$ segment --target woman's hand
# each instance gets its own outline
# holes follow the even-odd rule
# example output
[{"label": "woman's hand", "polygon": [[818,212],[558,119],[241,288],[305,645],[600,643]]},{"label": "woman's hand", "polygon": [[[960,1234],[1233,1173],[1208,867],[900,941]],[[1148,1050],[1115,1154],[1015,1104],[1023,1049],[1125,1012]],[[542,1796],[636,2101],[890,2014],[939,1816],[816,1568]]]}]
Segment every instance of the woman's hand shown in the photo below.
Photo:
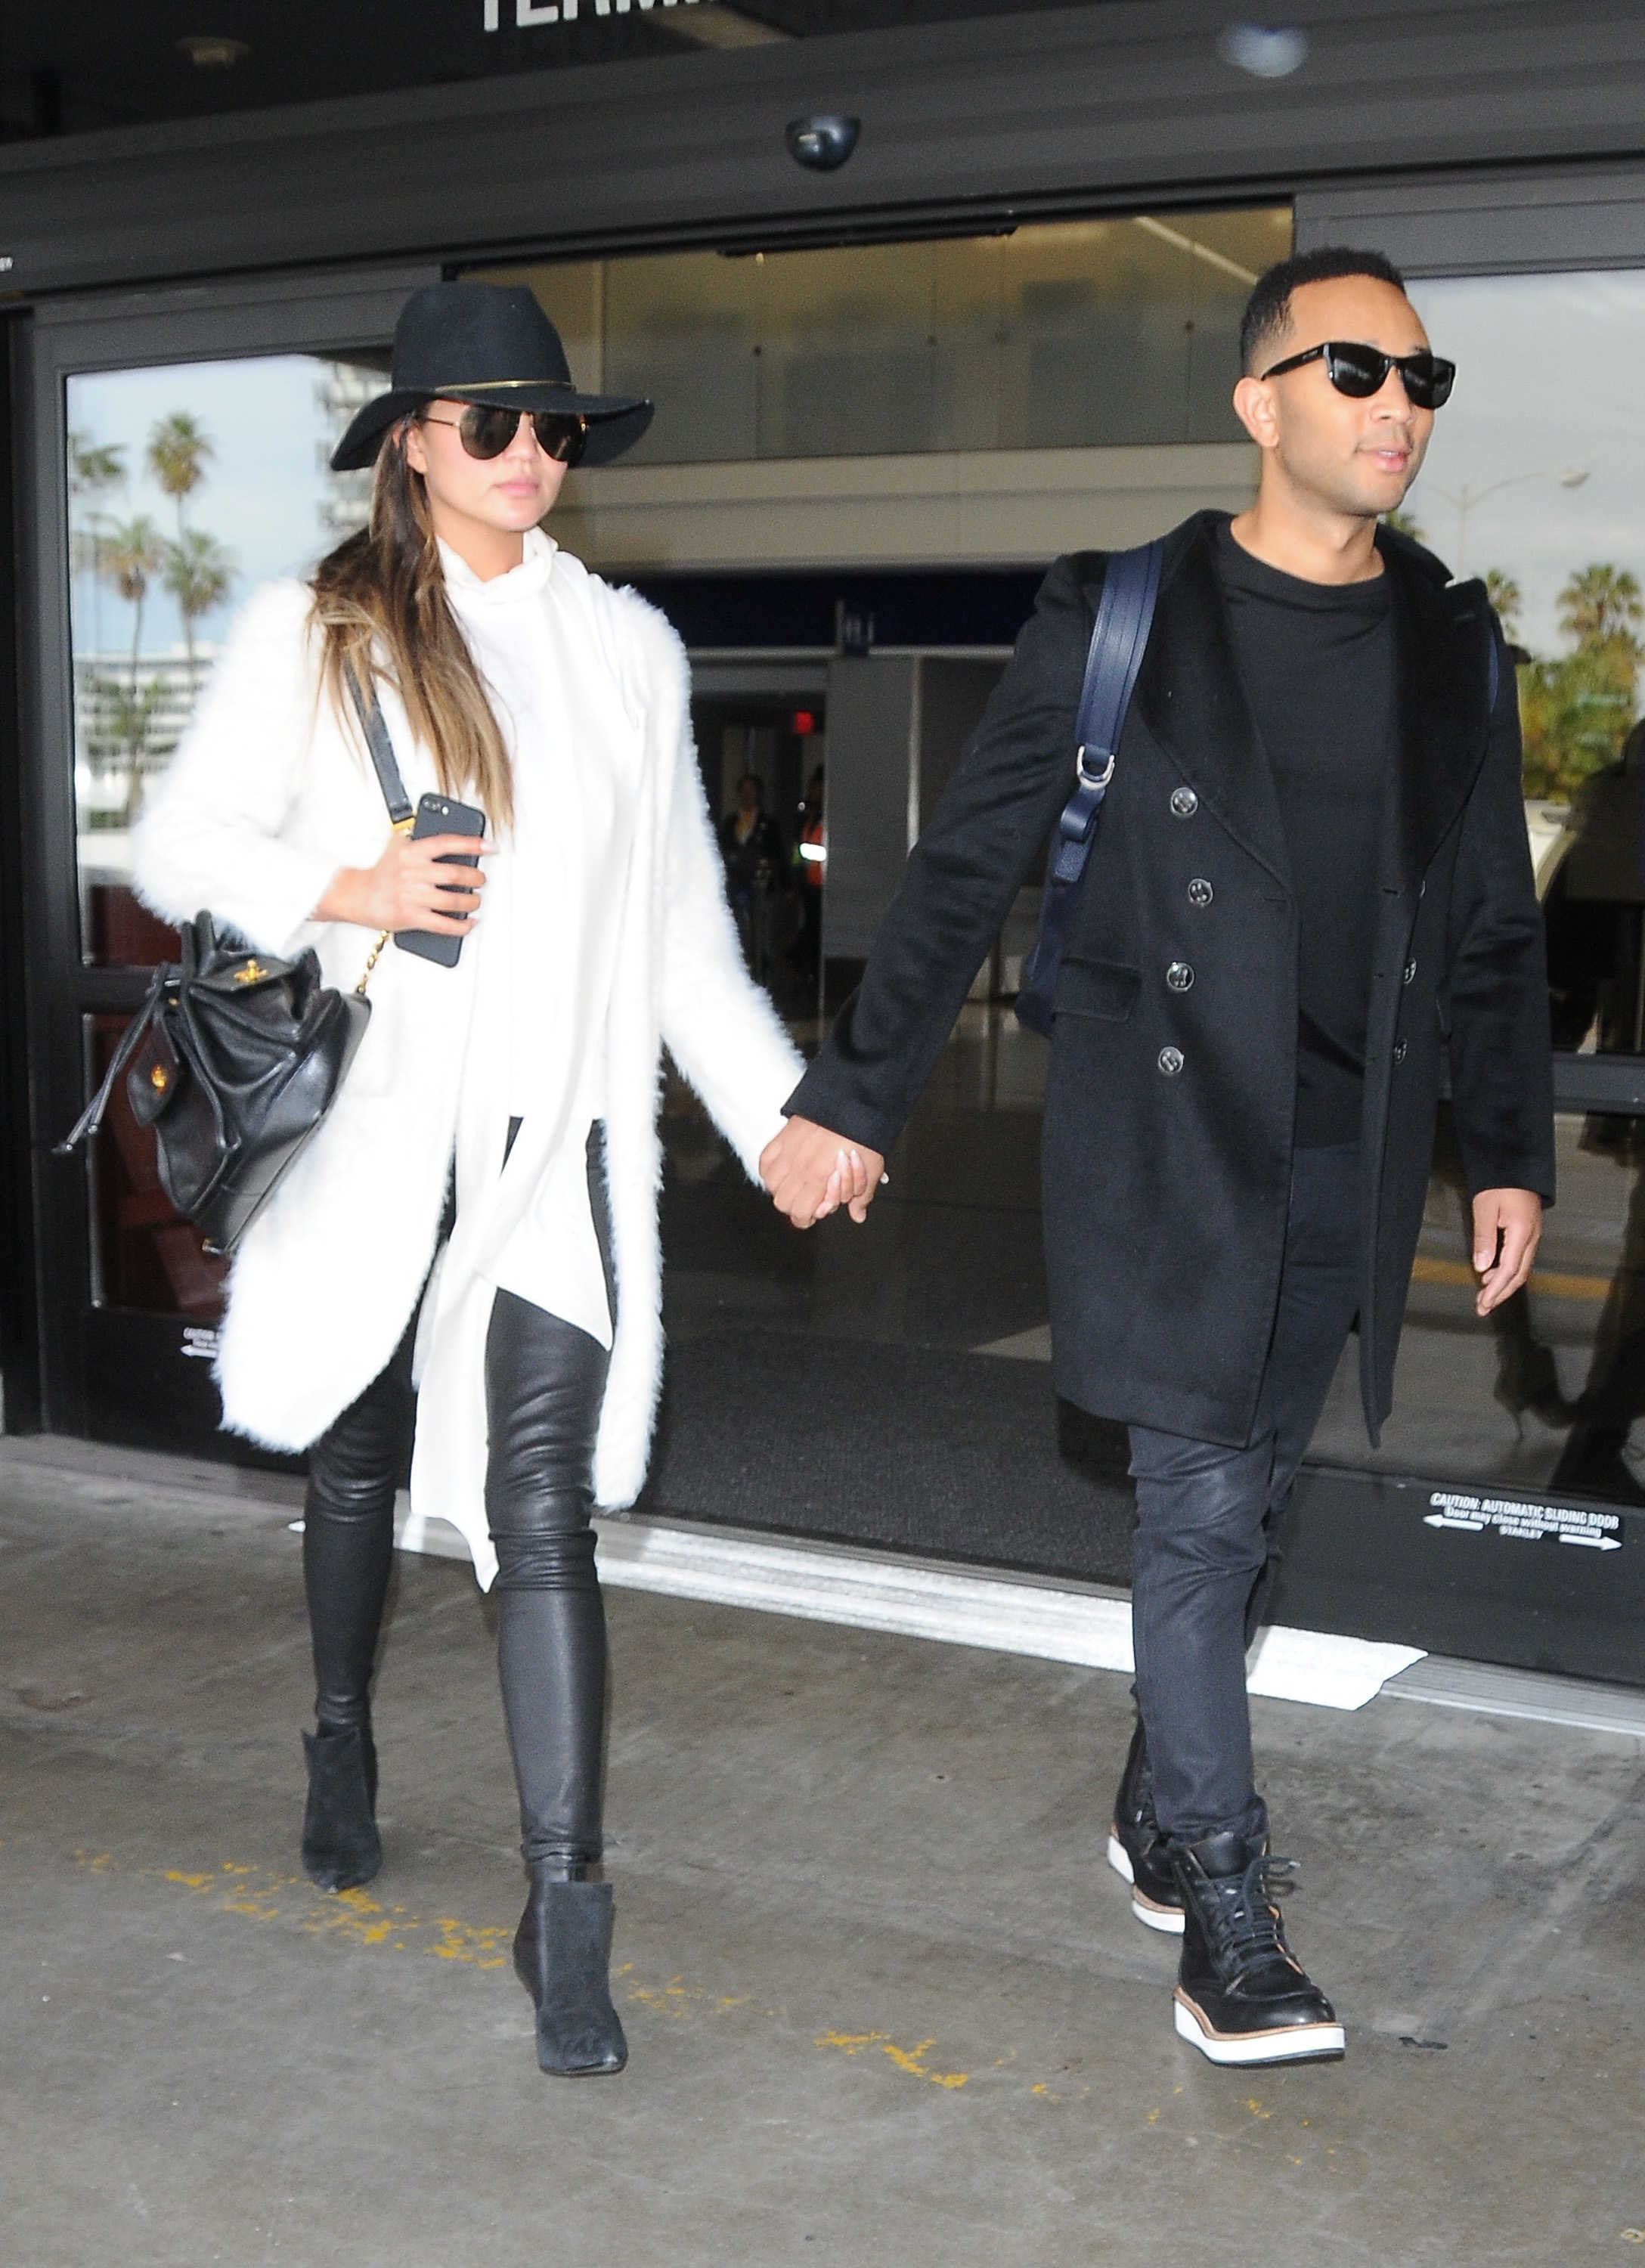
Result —
[{"label": "woman's hand", "polygon": [[417,838],[395,833],[373,868],[340,868],[314,909],[317,920],[350,923],[378,932],[416,929],[449,934],[465,935],[478,913],[486,877],[479,868],[456,870],[436,864],[444,856],[454,854],[491,856],[496,845],[468,836],[443,835]]},{"label": "woman's hand", "polygon": [[852,1144],[830,1130],[800,1116],[790,1116],[778,1134],[767,1145],[758,1161],[760,1174],[777,1208],[798,1228],[808,1228],[845,1204],[854,1222],[861,1225],[880,1187],[886,1183],[883,1156],[866,1145]]}]

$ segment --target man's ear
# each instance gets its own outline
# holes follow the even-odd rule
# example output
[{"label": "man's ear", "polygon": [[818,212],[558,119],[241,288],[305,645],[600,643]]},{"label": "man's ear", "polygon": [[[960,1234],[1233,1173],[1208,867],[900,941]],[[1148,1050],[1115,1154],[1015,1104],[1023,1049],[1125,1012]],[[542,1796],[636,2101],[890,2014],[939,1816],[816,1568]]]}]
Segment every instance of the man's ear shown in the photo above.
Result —
[{"label": "man's ear", "polygon": [[1277,446],[1278,435],[1277,409],[1272,387],[1266,382],[1248,374],[1238,380],[1232,394],[1233,407],[1250,436],[1258,446],[1270,450]]}]

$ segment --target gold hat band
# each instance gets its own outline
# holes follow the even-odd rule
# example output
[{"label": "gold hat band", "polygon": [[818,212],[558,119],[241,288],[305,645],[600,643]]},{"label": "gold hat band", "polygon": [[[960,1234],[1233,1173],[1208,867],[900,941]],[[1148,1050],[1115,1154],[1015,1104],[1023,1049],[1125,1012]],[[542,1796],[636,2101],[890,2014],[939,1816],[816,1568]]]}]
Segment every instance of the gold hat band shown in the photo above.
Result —
[{"label": "gold hat band", "polygon": [[436,389],[437,393],[452,394],[482,388],[495,389],[514,387],[551,387],[576,392],[575,381],[548,379],[491,379],[481,380],[447,382]]}]

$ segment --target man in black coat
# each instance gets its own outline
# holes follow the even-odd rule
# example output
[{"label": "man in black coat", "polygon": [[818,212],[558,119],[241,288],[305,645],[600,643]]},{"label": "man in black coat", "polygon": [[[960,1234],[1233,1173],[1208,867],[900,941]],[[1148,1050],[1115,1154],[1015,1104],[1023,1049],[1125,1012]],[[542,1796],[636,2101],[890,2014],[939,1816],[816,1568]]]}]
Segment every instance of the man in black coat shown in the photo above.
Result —
[{"label": "man in black coat", "polygon": [[[1269,1543],[1350,1331],[1357,1328],[1363,1410],[1373,1442],[1387,1413],[1445,1062],[1472,1207],[1481,1315],[1526,1282],[1553,1184],[1552,1086],[1543,941],[1523,814],[1516,679],[1484,592],[1380,522],[1405,497],[1450,384],[1394,269],[1379,254],[1338,250],[1300,255],[1261,278],[1247,307],[1235,407],[1261,453],[1258,501],[1239,517],[1199,513],[1167,537],[1156,613],[1058,983],[1044,1130],[1044,1210],[1056,1390],[1080,1407],[1129,1424],[1138,1508],[1132,1614],[1140,1714],[1108,1846],[1144,1922],[1184,1933],[1176,2028],[1215,2061],[1243,2064],[1342,2052],[1342,2027],[1287,1948],[1274,1902],[1290,1864],[1273,1858],[1252,1777],[1244,1658],[1261,1596]],[[1074,716],[1106,561],[1080,553],[1052,566],[1010,665],[884,919],[862,983],[794,1094],[761,1167],[778,1206],[800,1226],[844,1203],[859,1220],[973,977],[1073,785]]]}]

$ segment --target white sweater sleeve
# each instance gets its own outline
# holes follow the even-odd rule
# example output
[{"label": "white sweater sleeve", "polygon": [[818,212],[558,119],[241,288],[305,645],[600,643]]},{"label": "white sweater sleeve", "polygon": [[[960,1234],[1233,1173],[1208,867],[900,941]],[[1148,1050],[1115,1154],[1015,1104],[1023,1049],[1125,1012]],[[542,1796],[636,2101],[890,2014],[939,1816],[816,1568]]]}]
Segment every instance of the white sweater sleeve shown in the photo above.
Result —
[{"label": "white sweater sleeve", "polygon": [[676,637],[659,622],[667,637],[653,641],[653,656],[661,666],[653,680],[657,725],[674,739],[668,821],[660,883],[663,898],[661,923],[660,1025],[662,1042],[755,1181],[760,1152],[784,1124],[781,1107],[805,1070],[769,998],[748,972],[726,896],[722,861],[712,834],[690,725],[688,670]]},{"label": "white sweater sleeve", "polygon": [[181,924],[205,908],[265,952],[284,955],[314,911],[337,868],[338,860],[282,838],[302,777],[314,722],[315,676],[308,635],[309,594],[306,585],[284,580],[260,588],[238,619],[171,763],[149,798],[132,833],[133,885],[144,902],[165,919]]}]

